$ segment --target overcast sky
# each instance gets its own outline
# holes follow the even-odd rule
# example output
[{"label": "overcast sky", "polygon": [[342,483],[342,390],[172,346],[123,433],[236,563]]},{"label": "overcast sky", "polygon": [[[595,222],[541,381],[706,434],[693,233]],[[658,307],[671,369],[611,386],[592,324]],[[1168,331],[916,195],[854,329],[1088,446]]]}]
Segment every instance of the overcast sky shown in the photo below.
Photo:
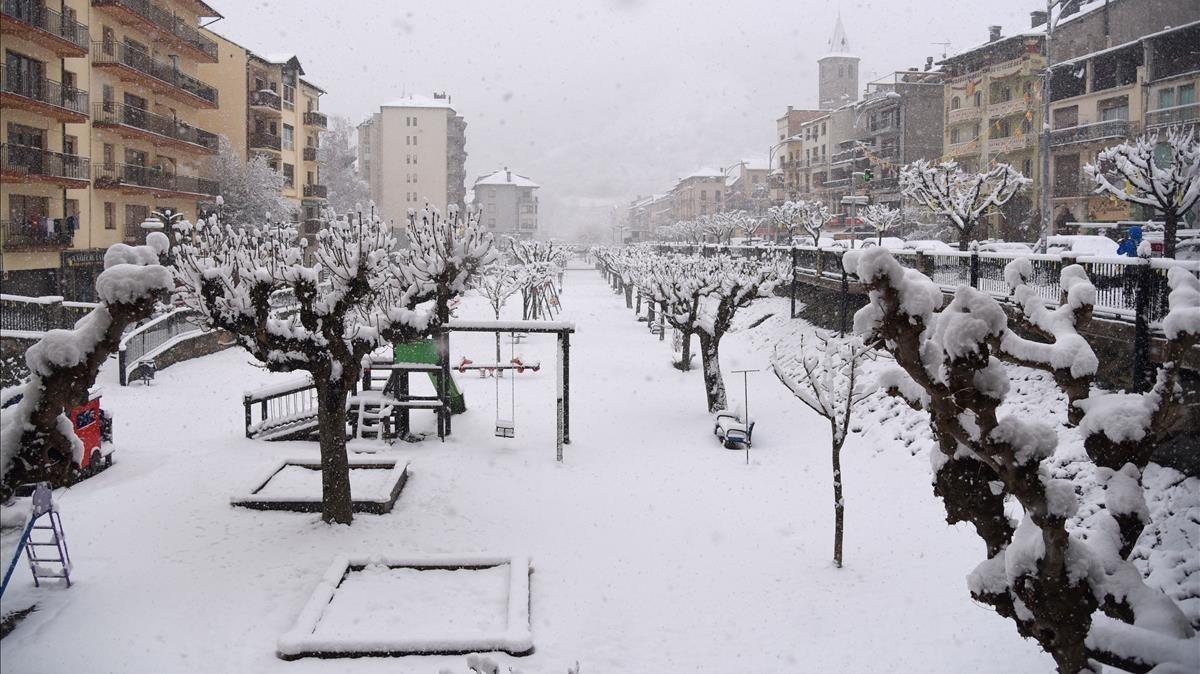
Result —
[{"label": "overcast sky", "polygon": [[752,0],[693,2],[666,0],[470,0],[409,2],[398,0],[210,0],[226,16],[212,28],[256,52],[297,52],[308,78],[327,90],[321,110],[358,121],[404,92],[447,91],[467,121],[468,181],[504,165],[541,183],[543,227],[566,230],[605,220],[606,207],[670,188],[678,177],[702,166],[725,166],[743,157],[764,157],[773,139],[775,121],[788,106],[816,107],[816,59],[824,53],[840,8],[852,51],[861,57],[861,84],[892,71],[922,66],[927,55],[940,57],[946,40],[951,54],[986,41],[988,24],[1002,24],[1005,35],[1029,28],[1028,12],[1044,5],[1036,0],[867,0],[841,3]]}]

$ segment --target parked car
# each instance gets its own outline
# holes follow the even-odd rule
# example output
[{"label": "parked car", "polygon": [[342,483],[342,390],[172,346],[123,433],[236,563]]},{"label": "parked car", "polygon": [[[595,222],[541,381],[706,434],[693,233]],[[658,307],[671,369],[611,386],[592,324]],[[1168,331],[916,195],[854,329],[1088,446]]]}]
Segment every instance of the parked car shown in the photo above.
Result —
[{"label": "parked car", "polygon": [[1175,259],[1185,261],[1200,261],[1200,238],[1191,238],[1176,242],[1176,248]]},{"label": "parked car", "polygon": [[1096,235],[1053,235],[1047,238],[1045,252],[1051,254],[1056,254],[1060,255],[1071,254],[1078,256],[1117,256],[1118,243],[1107,237]]},{"label": "parked car", "polygon": [[980,242],[976,249],[980,252],[1005,253],[1013,254],[1032,253],[1034,248],[1029,244],[1016,242],[992,241]]},{"label": "parked car", "polygon": [[909,240],[904,243],[904,249],[931,252],[947,252],[955,250],[951,245],[939,240]]}]

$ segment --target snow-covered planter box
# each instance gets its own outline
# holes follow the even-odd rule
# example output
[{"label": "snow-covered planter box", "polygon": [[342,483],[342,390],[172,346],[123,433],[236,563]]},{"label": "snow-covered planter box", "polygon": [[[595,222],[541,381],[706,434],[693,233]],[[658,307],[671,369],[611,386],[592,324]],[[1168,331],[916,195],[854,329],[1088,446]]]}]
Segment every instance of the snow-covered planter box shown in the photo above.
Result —
[{"label": "snow-covered planter box", "polygon": [[518,656],[533,653],[529,584],[530,569],[529,558],[477,555],[438,555],[407,558],[359,555],[337,557],[291,627],[278,641],[277,656],[288,661],[306,656],[329,657],[395,656],[418,654],[457,654],[496,651]]},{"label": "snow-covered planter box", "polygon": [[[319,459],[284,459],[275,464],[264,478],[258,480],[242,495],[231,497],[232,505],[261,510],[283,510],[301,512],[322,512],[321,464]],[[349,457],[353,512],[384,514],[391,511],[408,477],[408,462],[393,458],[371,457]]]}]

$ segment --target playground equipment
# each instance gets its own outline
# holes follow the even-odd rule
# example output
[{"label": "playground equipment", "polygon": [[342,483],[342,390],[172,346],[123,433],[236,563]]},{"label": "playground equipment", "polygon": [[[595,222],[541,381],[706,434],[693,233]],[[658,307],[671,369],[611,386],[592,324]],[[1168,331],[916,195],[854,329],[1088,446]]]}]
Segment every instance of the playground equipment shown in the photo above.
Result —
[{"label": "playground equipment", "polygon": [[[31,496],[31,511],[14,554],[6,568],[0,590],[0,597],[5,590],[23,550],[28,558],[35,587],[40,587],[40,579],[62,578],[67,587],[71,586],[70,574],[71,564],[60,516],[53,500],[53,495],[48,483],[38,483]],[[38,540],[36,532],[49,532],[49,538]],[[42,556],[37,551],[42,548],[54,548]],[[38,525],[38,521],[44,515],[48,515],[46,524]]]},{"label": "playground equipment", "polygon": [[503,377],[503,372],[507,370],[515,370],[519,375],[528,370],[535,372],[540,371],[540,361],[526,363],[519,357],[512,358],[508,364],[496,363],[477,363],[464,357],[454,369],[462,373],[469,371],[478,371],[481,379],[490,375],[499,377]]},{"label": "playground equipment", "polygon": [[[84,449],[80,465],[72,472],[72,479],[76,481],[89,477],[112,465],[113,461],[112,432],[112,419],[100,404],[103,389],[94,386],[89,392],[89,398],[87,402],[74,408],[67,414],[76,435],[83,442]],[[23,386],[14,386],[4,390],[0,405],[3,409],[16,404],[23,398]]]}]

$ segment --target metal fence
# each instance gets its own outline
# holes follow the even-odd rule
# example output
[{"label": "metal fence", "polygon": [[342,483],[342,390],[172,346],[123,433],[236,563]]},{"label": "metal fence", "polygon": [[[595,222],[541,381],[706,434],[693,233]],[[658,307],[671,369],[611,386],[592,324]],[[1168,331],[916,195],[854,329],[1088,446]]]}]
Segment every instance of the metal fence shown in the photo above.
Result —
[{"label": "metal fence", "polygon": [[59,296],[31,297],[12,295],[0,295],[0,329],[11,331],[44,332],[54,329],[68,329],[73,327],[74,323],[99,305],[91,303],[65,301]]},{"label": "metal fence", "polygon": [[279,428],[296,424],[317,418],[318,406],[316,391],[311,379],[306,376],[303,380],[285,384],[269,386],[255,391],[249,391],[244,394],[243,399],[245,418],[245,433],[247,438],[252,438]]},{"label": "metal fence", "polygon": [[118,353],[119,363],[119,379],[122,386],[127,385],[129,372],[145,357],[177,337],[192,333],[198,334],[203,331],[196,321],[197,313],[192,309],[180,308],[158,317],[127,332],[120,342]]}]

